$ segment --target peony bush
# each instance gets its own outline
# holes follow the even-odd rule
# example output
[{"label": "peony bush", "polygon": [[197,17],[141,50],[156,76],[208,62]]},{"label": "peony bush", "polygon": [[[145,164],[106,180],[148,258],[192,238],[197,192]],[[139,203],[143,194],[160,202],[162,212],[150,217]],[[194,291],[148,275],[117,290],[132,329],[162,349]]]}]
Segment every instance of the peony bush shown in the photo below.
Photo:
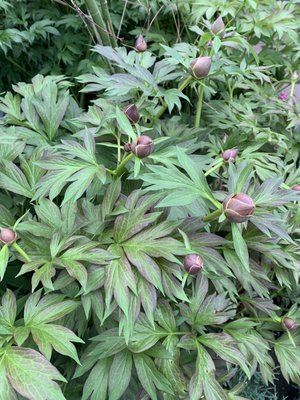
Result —
[{"label": "peony bush", "polygon": [[[299,210],[300,194],[299,143],[300,135],[299,102],[295,95],[299,79],[299,9],[296,2],[256,1],[201,1],[195,3],[185,2],[166,5],[147,31],[137,28],[115,46],[101,40],[91,49],[98,64],[72,81],[63,75],[36,75],[28,82],[18,82],[0,98],[0,144],[0,290],[2,298],[0,309],[0,400],[119,400],[239,400],[250,399],[247,389],[259,374],[264,385],[272,388],[279,373],[288,385],[300,386],[300,290]],[[139,9],[125,9],[124,16],[138,21],[144,16],[142,4]],[[183,21],[182,33],[172,18],[172,14]],[[169,21],[163,36],[158,35],[165,21]],[[74,86],[82,91],[78,98]]]}]

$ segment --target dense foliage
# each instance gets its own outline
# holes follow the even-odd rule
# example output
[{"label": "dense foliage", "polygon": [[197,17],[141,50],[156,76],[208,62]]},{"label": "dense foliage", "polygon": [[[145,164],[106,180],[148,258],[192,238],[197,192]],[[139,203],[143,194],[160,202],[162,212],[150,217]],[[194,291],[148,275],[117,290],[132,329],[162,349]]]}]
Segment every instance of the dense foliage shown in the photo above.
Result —
[{"label": "dense foliage", "polygon": [[[3,299],[0,308],[0,399],[61,400],[157,400],[243,400],[263,396],[263,388],[252,397],[248,383],[272,384],[279,372],[287,382],[300,386],[300,252],[299,248],[300,196],[299,148],[300,134],[299,103],[295,95],[298,80],[300,10],[297,1],[225,0],[126,2],[91,1],[56,3],[33,0],[0,3],[3,14],[1,36],[3,88],[8,91],[0,98],[0,224],[0,291]],[[79,17],[81,8],[90,15],[85,24]],[[104,20],[107,31],[100,28]],[[21,67],[12,68],[16,61]]]}]

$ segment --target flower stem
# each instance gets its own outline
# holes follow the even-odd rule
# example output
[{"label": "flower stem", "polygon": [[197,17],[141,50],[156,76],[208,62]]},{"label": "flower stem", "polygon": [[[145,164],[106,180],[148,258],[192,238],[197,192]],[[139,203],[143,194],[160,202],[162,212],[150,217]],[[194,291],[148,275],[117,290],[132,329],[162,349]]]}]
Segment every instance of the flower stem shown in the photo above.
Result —
[{"label": "flower stem", "polygon": [[223,210],[222,208],[218,208],[218,209],[211,213],[205,216],[203,219],[204,222],[208,222],[213,220],[217,218],[222,214]]},{"label": "flower stem", "polygon": [[116,177],[118,177],[122,175],[125,171],[126,166],[130,160],[131,160],[136,156],[132,153],[130,154],[129,154],[123,159],[115,170],[111,171],[110,172]]},{"label": "flower stem", "polygon": [[[192,76],[188,76],[182,83],[178,88],[179,91],[183,91],[190,83],[194,78]],[[162,105],[162,106],[158,112],[155,116],[155,120],[159,119],[163,114],[166,110],[168,106],[167,105],[166,103]]]},{"label": "flower stem", "polygon": [[200,127],[201,117],[202,108],[203,102],[204,92],[204,88],[205,88],[204,84],[200,84],[199,97],[198,99],[196,113],[195,128],[199,128]]},{"label": "flower stem", "polygon": [[12,246],[26,261],[27,262],[31,262],[31,259],[30,258],[22,248],[15,242],[12,245]]},{"label": "flower stem", "polygon": [[206,172],[205,173],[204,175],[207,176],[214,172],[216,170],[220,168],[224,164],[224,160],[223,160],[211,168]]}]

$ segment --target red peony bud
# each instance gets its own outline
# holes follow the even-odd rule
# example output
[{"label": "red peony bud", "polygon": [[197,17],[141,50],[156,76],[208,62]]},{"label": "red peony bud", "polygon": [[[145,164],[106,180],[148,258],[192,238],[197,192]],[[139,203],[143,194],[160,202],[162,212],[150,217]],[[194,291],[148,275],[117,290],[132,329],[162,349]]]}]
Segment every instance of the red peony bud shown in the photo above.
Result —
[{"label": "red peony bud", "polygon": [[298,328],[299,326],[299,324],[298,324],[292,319],[288,317],[284,317],[286,318],[283,318],[282,323],[283,327],[289,331],[292,331]]},{"label": "red peony bud", "polygon": [[212,25],[211,28],[211,30],[215,35],[220,34],[222,36],[224,35],[225,27],[222,17],[218,17]]},{"label": "red peony bud", "polygon": [[143,36],[141,35],[139,35],[136,40],[135,43],[135,50],[138,52],[145,52],[147,49],[147,44]]},{"label": "red peony bud", "polygon": [[205,57],[199,57],[191,62],[190,65],[190,71],[193,76],[199,79],[207,76],[210,70],[211,66],[211,57],[207,56],[203,56]]},{"label": "red peony bud", "polygon": [[0,231],[0,241],[5,244],[10,244],[15,242],[17,238],[17,237],[16,233],[12,230],[7,228],[1,228]]},{"label": "red peony bud", "polygon": [[130,143],[126,143],[123,148],[125,152],[131,152],[131,144]]},{"label": "red peony bud", "polygon": [[139,158],[144,158],[148,156],[152,153],[153,149],[153,140],[148,136],[144,135],[139,137],[135,143],[131,145],[131,151]]},{"label": "red peony bud", "polygon": [[137,123],[139,120],[139,112],[135,104],[129,104],[128,106],[124,107],[123,111],[131,123]]},{"label": "red peony bud", "polygon": [[238,223],[244,222],[248,220],[252,215],[255,209],[255,205],[251,197],[243,193],[237,193],[239,194],[229,196],[224,200],[223,204],[223,208],[226,216],[230,221]]},{"label": "red peony bud", "polygon": [[224,161],[229,162],[234,162],[236,159],[238,153],[238,149],[234,148],[226,150],[222,153],[222,157]]},{"label": "red peony bud", "polygon": [[300,191],[300,184],[297,184],[293,186],[292,189],[292,190],[296,191]]},{"label": "red peony bud", "polygon": [[184,259],[184,267],[187,272],[192,275],[196,275],[203,267],[203,261],[201,257],[199,255],[195,254],[189,254],[191,255],[187,255]]}]

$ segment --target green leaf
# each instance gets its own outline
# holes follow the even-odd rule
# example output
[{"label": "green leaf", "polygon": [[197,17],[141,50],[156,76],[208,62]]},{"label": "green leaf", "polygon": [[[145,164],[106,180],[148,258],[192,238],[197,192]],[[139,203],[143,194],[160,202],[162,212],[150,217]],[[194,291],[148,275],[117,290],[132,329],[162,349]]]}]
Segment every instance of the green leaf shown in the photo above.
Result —
[{"label": "green leaf", "polygon": [[59,373],[57,369],[48,362],[43,356],[33,349],[14,346],[6,350],[5,355],[3,356],[6,372],[11,385],[19,393],[30,400],[66,400],[58,384],[54,380],[66,382],[65,378]]},{"label": "green leaf", "polygon": [[249,260],[249,256],[247,244],[243,238],[241,230],[241,225],[235,223],[231,223],[232,235],[234,248],[243,266],[246,270],[246,271],[250,272]]},{"label": "green leaf", "polygon": [[156,388],[170,394],[174,394],[171,386],[167,379],[157,369],[154,363],[151,358],[144,354],[134,354],[133,358],[134,362],[137,372],[138,377],[143,387],[150,396],[152,400],[157,400]]},{"label": "green leaf", "polygon": [[[109,357],[98,362],[94,367],[90,373],[84,385],[83,391],[82,400],[107,400],[107,392],[109,377],[109,372],[111,364],[111,360]],[[120,376],[116,382],[119,383],[120,381]]]},{"label": "green leaf", "polygon": [[215,377],[215,371],[216,369],[213,360],[204,347],[197,343],[197,353],[196,368],[195,372],[190,381],[189,390],[189,400],[199,400],[203,398],[203,393],[206,400],[229,400],[224,390],[221,386],[217,381]]},{"label": "green leaf", "polygon": [[120,107],[116,107],[116,116],[117,122],[119,127],[122,132],[123,133],[127,135],[133,140],[135,140],[136,136],[136,135],[128,119],[124,113],[118,108]]},{"label": "green leaf", "polygon": [[6,244],[7,245],[3,245],[2,249],[0,251],[0,280],[2,281],[3,278],[6,270],[9,258],[9,254],[8,245]]},{"label": "green leaf", "polygon": [[296,347],[292,346],[289,338],[287,334],[282,335],[276,342],[274,347],[276,355],[280,365],[281,371],[285,379],[289,382],[290,380],[298,385],[300,384],[300,335],[298,331],[293,337]]},{"label": "green leaf", "polygon": [[31,199],[33,196],[33,192],[23,172],[13,163],[9,161],[6,161],[5,164],[1,165],[0,180],[0,187],[4,189]]},{"label": "green leaf", "polygon": [[34,340],[38,346],[40,351],[44,354],[46,358],[50,360],[52,348],[59,353],[70,357],[74,359],[78,364],[80,363],[78,357],[77,352],[75,346],[71,342],[85,343],[71,331],[64,327],[59,325],[49,324],[43,324],[33,325],[30,328]]},{"label": "green leaf", "polygon": [[211,333],[209,334],[201,335],[198,340],[202,344],[210,348],[223,359],[233,364],[237,364],[241,367],[244,372],[250,380],[251,375],[250,373],[249,366],[243,354],[239,350],[236,346],[234,340],[226,334],[218,333]]},{"label": "green leaf", "polygon": [[130,352],[124,349],[123,351],[115,355],[110,371],[109,376],[109,400],[118,400],[122,396],[126,389],[129,383],[131,378],[132,360],[132,356]]},{"label": "green leaf", "polygon": [[7,376],[6,375],[5,363],[4,362],[5,360],[3,356],[1,359],[0,357],[0,398],[4,400],[18,400],[17,396],[9,381]]}]

